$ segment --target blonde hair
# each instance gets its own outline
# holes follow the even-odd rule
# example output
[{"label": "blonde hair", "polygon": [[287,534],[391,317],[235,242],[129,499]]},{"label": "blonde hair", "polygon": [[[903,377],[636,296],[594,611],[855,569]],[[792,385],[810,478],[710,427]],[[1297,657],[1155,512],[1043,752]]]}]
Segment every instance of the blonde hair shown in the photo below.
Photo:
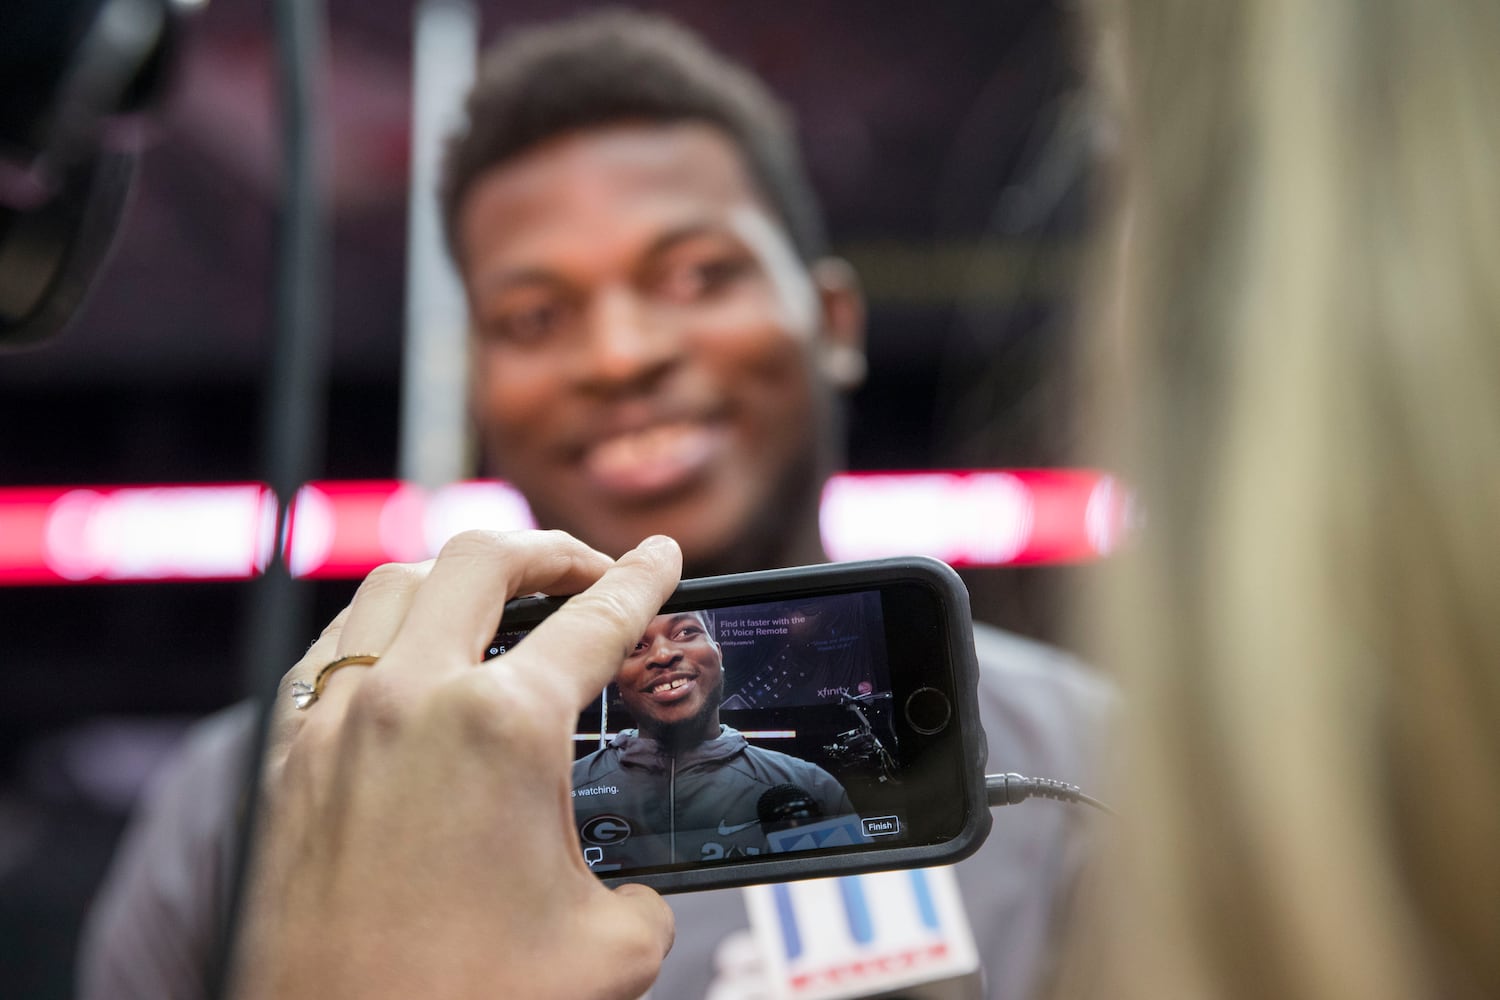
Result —
[{"label": "blonde hair", "polygon": [[1101,439],[1139,491],[1146,520],[1137,545],[1114,565],[1096,610],[1095,657],[1118,668],[1127,703],[1127,763],[1115,792],[1126,813],[1118,854],[1104,870],[1103,995],[1169,998],[1500,996],[1500,57],[1500,5],[1488,0],[1270,0],[1223,4],[1137,0],[1102,11],[1100,42],[1115,47],[1122,161],[1115,258],[1101,344]]}]

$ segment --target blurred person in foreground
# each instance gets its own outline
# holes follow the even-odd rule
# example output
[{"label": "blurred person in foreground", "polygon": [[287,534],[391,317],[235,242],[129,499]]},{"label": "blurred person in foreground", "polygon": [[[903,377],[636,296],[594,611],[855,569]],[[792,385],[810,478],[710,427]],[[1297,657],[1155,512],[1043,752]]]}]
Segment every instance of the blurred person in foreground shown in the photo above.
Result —
[{"label": "blurred person in foreground", "polygon": [[1097,875],[1103,907],[1073,953],[1066,996],[1240,998],[1500,997],[1500,350],[1500,5],[1286,0],[1238,5],[1110,4],[1101,43],[1110,49],[1122,138],[1121,203],[1102,381],[1107,448],[1136,487],[1150,523],[1134,552],[1116,562],[1094,635],[1120,671],[1129,740],[1113,794],[1126,837]]},{"label": "blurred person in foreground", "polygon": [[[687,576],[823,562],[817,510],[823,481],[843,465],[842,397],[864,374],[862,301],[850,268],[827,254],[818,210],[787,117],[761,83],[670,23],[644,15],[610,12],[515,34],[490,53],[468,104],[469,126],[450,147],[442,196],[449,242],[467,290],[474,330],[472,404],[489,469],[523,491],[542,526],[562,529],[614,556],[649,534],[669,534],[680,542]],[[85,996],[198,998],[222,903],[240,765],[250,734],[251,714],[242,707],[203,723],[145,800],[91,916],[83,945],[81,981]],[[979,853],[960,867],[991,997],[1026,997],[1050,977],[1056,936],[1087,841],[1088,818],[1063,803],[1032,802],[1007,812]],[[1101,681],[1064,653],[982,626],[976,630],[990,771],[1020,771],[1086,784],[1110,694]],[[683,894],[672,899],[680,933],[652,995],[659,999],[700,997],[711,984],[713,949],[748,922],[739,892]]]}]

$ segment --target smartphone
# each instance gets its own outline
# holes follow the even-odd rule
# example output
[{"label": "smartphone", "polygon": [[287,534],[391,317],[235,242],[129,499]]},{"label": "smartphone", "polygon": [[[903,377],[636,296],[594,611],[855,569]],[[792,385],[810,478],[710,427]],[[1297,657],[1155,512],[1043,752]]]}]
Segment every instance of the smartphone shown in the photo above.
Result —
[{"label": "smartphone", "polygon": [[[987,752],[977,708],[977,670],[967,592],[954,570],[934,559],[913,557],[776,570],[684,581],[627,655],[615,680],[578,718],[571,794],[580,844],[589,868],[607,883],[639,882],[666,893],[955,862],[977,850],[991,827],[982,774]],[[508,603],[488,655],[502,656],[566,599],[528,598]]]}]

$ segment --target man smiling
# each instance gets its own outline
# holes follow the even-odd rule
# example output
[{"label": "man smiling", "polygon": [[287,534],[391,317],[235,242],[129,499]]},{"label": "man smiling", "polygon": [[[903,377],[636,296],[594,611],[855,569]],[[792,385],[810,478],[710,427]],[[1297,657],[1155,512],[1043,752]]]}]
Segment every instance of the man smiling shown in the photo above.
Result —
[{"label": "man smiling", "polygon": [[[682,545],[688,577],[822,561],[817,512],[822,483],[842,464],[841,396],[863,378],[863,307],[851,269],[827,255],[810,189],[791,151],[787,124],[757,82],[663,23],[618,14],[517,38],[487,65],[468,104],[470,126],[451,146],[443,198],[452,249],[469,296],[474,334],[471,396],[489,471],[512,482],[527,497],[540,524],[567,530],[605,552],[623,552],[648,533],[668,533]],[[634,84],[619,79],[631,63],[643,68]]]},{"label": "man smiling", "polygon": [[574,763],[572,791],[580,837],[595,870],[601,873],[615,868],[737,858],[769,850],[759,805],[768,791],[796,792],[799,807],[810,816],[830,819],[855,813],[840,783],[815,763],[751,745],[740,733],[718,721],[724,686],[722,654],[704,612],[680,612],[657,616],[627,657],[615,681],[621,698],[638,728],[621,731],[608,745]]},{"label": "man smiling", "polygon": [[657,616],[626,658],[616,679],[622,700],[638,725],[641,735],[655,740],[665,750],[672,753],[720,735],[719,709],[724,685],[721,650],[711,633],[704,612],[681,612]]}]

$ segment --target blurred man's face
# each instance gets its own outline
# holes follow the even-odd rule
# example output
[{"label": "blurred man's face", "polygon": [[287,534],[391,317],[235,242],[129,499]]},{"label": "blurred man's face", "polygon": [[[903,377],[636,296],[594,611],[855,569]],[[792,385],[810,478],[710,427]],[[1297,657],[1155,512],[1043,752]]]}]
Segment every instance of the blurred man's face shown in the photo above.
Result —
[{"label": "blurred man's face", "polygon": [[700,614],[688,612],[656,616],[625,660],[616,680],[623,701],[643,733],[655,738],[688,744],[712,738],[719,732],[718,710],[723,694],[722,654]]},{"label": "blurred man's face", "polygon": [[859,348],[858,298],[852,287],[810,275],[749,179],[731,143],[709,125],[638,125],[594,128],[554,139],[479,178],[463,204],[458,222],[463,271],[475,327],[474,406],[492,472],[520,488],[543,526],[563,528],[609,553],[619,554],[653,532],[673,535],[683,546],[690,574],[819,559],[815,509],[822,481],[837,463],[831,416],[833,389],[820,374],[818,359],[832,338]]}]

